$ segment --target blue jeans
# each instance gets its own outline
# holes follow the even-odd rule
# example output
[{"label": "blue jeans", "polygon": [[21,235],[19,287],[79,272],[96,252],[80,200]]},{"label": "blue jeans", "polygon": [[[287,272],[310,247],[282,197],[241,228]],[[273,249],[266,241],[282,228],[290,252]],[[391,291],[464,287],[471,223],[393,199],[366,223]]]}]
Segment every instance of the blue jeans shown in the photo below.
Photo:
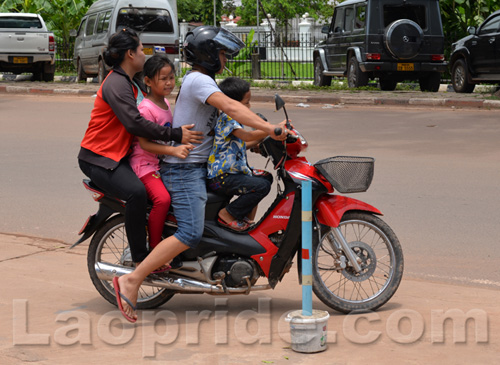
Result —
[{"label": "blue jeans", "polygon": [[211,189],[218,193],[222,193],[229,196],[238,195],[240,196],[231,202],[226,208],[227,212],[232,216],[239,220],[243,220],[259,203],[263,198],[267,196],[270,191],[273,179],[272,175],[268,174],[264,176],[254,176],[240,173],[234,174],[230,174],[226,173],[209,180],[209,185]]},{"label": "blue jeans", "polygon": [[206,180],[207,171],[206,164],[188,163],[173,164],[165,163],[161,165],[160,171],[162,179],[171,197],[171,202],[177,222],[178,228],[174,236],[184,244],[194,249],[198,244],[202,236],[204,228],[205,210],[205,206],[207,201]]}]

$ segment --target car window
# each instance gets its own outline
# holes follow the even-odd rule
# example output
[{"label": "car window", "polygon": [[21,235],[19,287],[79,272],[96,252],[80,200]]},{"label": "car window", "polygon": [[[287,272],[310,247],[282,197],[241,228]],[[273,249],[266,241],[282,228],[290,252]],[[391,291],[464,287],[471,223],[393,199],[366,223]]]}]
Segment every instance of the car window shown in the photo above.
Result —
[{"label": "car window", "polygon": [[341,9],[337,9],[335,10],[333,28],[333,32],[335,33],[339,33],[343,31],[344,27],[344,10],[342,7]]},{"label": "car window", "polygon": [[107,11],[109,12],[101,13],[99,16],[97,28],[97,33],[106,33],[109,27],[109,23],[111,14],[111,11]]},{"label": "car window", "polygon": [[345,9],[345,15],[344,30],[347,32],[352,32],[353,28],[353,22],[355,17],[355,13],[354,8],[353,8],[350,7]]},{"label": "car window", "polygon": [[77,37],[82,35],[84,30],[86,27],[87,18],[83,18],[81,22],[77,32]]},{"label": "car window", "polygon": [[423,29],[427,29],[426,20],[426,7],[423,5],[415,5],[405,4],[403,5],[384,5],[384,27],[386,27],[396,20],[403,19],[408,19],[413,21],[419,25]]},{"label": "car window", "polygon": [[130,7],[126,8],[119,9],[116,25],[117,23],[117,29],[124,26],[132,28],[141,32],[145,31],[150,32],[173,33],[174,29],[172,19],[169,12],[165,9],[143,8],[135,8]]},{"label": "car window", "polygon": [[0,18],[0,28],[24,29],[41,29],[42,25],[38,17],[29,17],[21,16],[21,17],[13,15],[14,16],[6,16]]},{"label": "car window", "polygon": [[357,6],[356,9],[356,15],[354,25],[354,29],[356,30],[365,28],[365,24],[366,8],[365,6]]},{"label": "car window", "polygon": [[481,35],[494,33],[498,33],[498,31],[500,23],[500,15],[496,17],[491,19],[486,23],[483,24],[480,29],[479,34]]},{"label": "car window", "polygon": [[86,35],[90,35],[94,34],[94,26],[96,22],[97,18],[97,14],[93,15],[91,15],[88,19],[85,32]]}]

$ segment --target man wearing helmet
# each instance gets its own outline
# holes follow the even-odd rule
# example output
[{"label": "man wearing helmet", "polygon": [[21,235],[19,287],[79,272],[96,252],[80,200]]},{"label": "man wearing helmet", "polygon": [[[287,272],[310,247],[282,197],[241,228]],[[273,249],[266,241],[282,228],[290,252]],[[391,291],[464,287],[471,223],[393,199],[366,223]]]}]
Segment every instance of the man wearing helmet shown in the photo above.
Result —
[{"label": "man wearing helmet", "polygon": [[220,90],[215,81],[215,75],[223,72],[227,60],[226,54],[235,55],[244,47],[244,43],[226,29],[211,26],[201,26],[187,33],[184,44],[184,52],[188,63],[193,67],[185,76],[176,103],[173,120],[173,128],[195,123],[194,130],[203,132],[204,140],[194,148],[186,159],[182,160],[172,156],[162,157],[161,172],[162,179],[171,196],[172,204],[178,225],[176,233],[159,243],[141,264],[130,274],[122,276],[118,279],[117,286],[121,296],[117,298],[128,320],[135,321],[137,317],[134,306],[137,300],[137,292],[142,282],[152,271],[168,262],[186,249],[196,247],[202,235],[204,227],[205,207],[207,197],[206,190],[207,160],[213,145],[213,130],[220,110],[242,124],[265,132],[276,140],[285,140],[287,131],[276,136],[275,129],[280,127],[266,122],[239,102],[226,96]]}]

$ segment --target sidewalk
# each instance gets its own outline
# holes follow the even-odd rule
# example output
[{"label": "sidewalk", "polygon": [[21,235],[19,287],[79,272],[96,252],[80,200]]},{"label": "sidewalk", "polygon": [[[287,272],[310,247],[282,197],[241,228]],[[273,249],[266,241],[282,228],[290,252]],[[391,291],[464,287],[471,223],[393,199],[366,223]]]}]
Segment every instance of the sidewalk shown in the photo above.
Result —
[{"label": "sidewalk", "polygon": [[214,297],[207,295],[178,295],[157,310],[141,311],[137,324],[124,323],[116,308],[101,298],[88,277],[86,265],[86,242],[70,251],[67,243],[0,233],[0,274],[3,292],[0,298],[0,364],[76,364],[111,363],[132,364],[142,363],[237,364],[382,364],[390,363],[401,364],[492,364],[498,361],[500,350],[500,291],[404,278],[395,296],[377,312],[352,315],[345,315],[332,311],[314,297],[313,309],[328,310],[331,316],[328,323],[328,350],[316,354],[300,354],[290,349],[290,327],[283,319],[289,311],[301,309],[301,291],[294,268],[274,290],[255,293],[248,296]]},{"label": "sidewalk", "polygon": [[[310,90],[306,89],[300,90],[257,88],[252,88],[252,102],[273,102],[274,93],[279,93],[287,103],[302,104],[302,105],[313,104],[373,106],[400,106],[431,107],[500,109],[500,99],[492,95],[492,92],[477,92],[470,94],[460,94],[453,92],[449,85],[442,84],[439,92],[434,93],[415,91],[396,91],[392,92],[347,90],[336,91]],[[0,79],[0,93],[40,95],[55,95],[94,96],[100,87],[97,83],[77,83],[73,81],[63,81],[74,79],[57,77],[55,82],[48,83],[40,82],[31,82],[28,77],[19,81],[12,81]],[[487,87],[477,86],[479,90],[487,90]],[[173,90],[172,99],[176,96],[177,90]]]}]

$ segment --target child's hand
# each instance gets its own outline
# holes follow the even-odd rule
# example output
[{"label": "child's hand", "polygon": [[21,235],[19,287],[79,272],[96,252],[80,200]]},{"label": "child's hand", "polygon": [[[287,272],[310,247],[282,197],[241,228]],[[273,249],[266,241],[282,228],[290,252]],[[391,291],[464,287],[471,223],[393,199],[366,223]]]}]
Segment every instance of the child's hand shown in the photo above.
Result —
[{"label": "child's hand", "polygon": [[181,143],[184,144],[188,144],[193,143],[197,144],[202,143],[202,142],[204,138],[203,133],[198,131],[194,131],[190,130],[194,127],[194,123],[189,125],[184,125],[181,127],[182,131],[182,138]]},{"label": "child's hand", "polygon": [[186,145],[181,145],[174,148],[173,153],[172,155],[181,159],[184,159],[189,155],[190,151],[195,147],[191,144],[184,144]]}]

